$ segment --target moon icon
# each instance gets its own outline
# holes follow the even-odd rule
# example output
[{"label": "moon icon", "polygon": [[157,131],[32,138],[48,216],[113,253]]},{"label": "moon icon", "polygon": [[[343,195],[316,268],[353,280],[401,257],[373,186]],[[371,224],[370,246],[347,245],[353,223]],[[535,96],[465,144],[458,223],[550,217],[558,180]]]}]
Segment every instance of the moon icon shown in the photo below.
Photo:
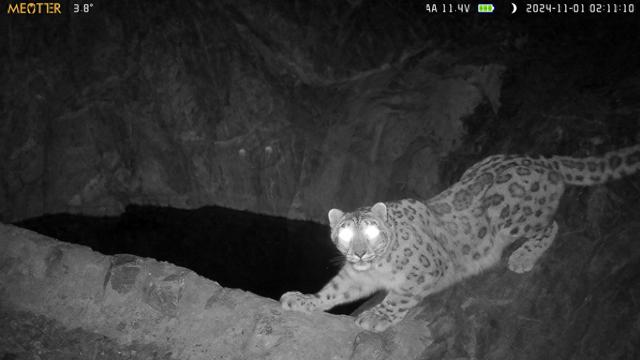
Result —
[{"label": "moon icon", "polygon": [[513,14],[517,11],[517,7],[515,3],[511,3],[512,7],[512,14]]}]

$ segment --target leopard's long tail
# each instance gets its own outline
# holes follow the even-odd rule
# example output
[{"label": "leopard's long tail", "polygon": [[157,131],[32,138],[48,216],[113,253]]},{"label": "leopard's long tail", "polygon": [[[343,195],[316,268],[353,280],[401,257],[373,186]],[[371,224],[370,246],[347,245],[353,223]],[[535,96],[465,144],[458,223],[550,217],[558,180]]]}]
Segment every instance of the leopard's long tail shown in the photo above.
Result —
[{"label": "leopard's long tail", "polygon": [[640,170],[640,144],[614,151],[609,152],[601,156],[581,158],[575,158],[564,156],[553,156],[549,158],[553,163],[554,167],[562,174],[565,184],[585,186],[600,184],[608,181],[617,179]]}]

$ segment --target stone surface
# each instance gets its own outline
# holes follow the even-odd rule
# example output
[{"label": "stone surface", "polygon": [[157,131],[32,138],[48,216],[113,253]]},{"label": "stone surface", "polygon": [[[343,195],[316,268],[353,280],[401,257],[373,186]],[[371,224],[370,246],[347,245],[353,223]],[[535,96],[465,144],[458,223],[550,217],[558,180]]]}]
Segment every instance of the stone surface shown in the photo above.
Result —
[{"label": "stone surface", "polygon": [[[0,225],[0,318],[7,320],[0,328],[0,355],[5,358],[53,354],[50,358],[75,351],[82,353],[87,350],[87,344],[98,344],[102,352],[123,354],[140,353],[140,358],[147,358],[148,353],[163,354],[162,359],[370,359],[373,353],[386,357],[416,359],[429,343],[429,330],[423,326],[421,336],[402,336],[401,332],[383,337],[364,333],[352,323],[354,318],[321,313],[313,316],[292,312],[284,312],[276,301],[259,297],[248,292],[225,288],[186,269],[162,262],[130,255],[104,256],[85,247],[63,243],[17,227]],[[77,341],[56,342],[51,339],[70,337]],[[40,332],[33,334],[34,324],[40,327]]]},{"label": "stone surface", "polygon": [[[287,0],[269,3],[224,0],[181,4],[178,9],[164,3],[132,8],[122,17],[123,4],[105,1],[94,14],[70,22],[66,17],[48,17],[32,23],[25,17],[13,18],[9,50],[0,55],[4,67],[0,71],[0,221],[11,222],[48,213],[119,214],[129,204],[165,205],[193,209],[207,204],[326,223],[327,208],[350,208],[383,200],[434,195],[454,179],[441,177],[441,171],[456,173],[481,157],[499,152],[559,152],[566,155],[607,142],[597,138],[635,112],[639,76],[618,71],[638,68],[639,58],[626,56],[640,47],[628,34],[639,29],[630,18],[612,25],[604,18],[549,24],[533,17],[515,28],[509,19],[493,18],[491,25],[482,22],[462,23],[453,18],[431,19],[421,6],[395,1],[339,2]],[[439,168],[444,158],[456,152],[465,156],[447,169]],[[606,60],[608,72],[597,59],[603,54],[613,54]],[[621,138],[629,134],[615,130]]]},{"label": "stone surface", "polygon": [[[31,56],[29,61],[6,61],[2,73],[2,90],[7,106],[2,109],[0,132],[0,220],[7,222],[58,212],[104,215],[120,214],[129,203],[192,208],[210,205],[325,222],[326,210],[332,206],[349,207],[373,201],[382,196],[434,193],[437,189],[426,188],[438,180],[437,167],[422,167],[420,171],[398,172],[399,165],[417,166],[422,158],[450,152],[465,134],[461,118],[470,115],[485,98],[499,99],[504,65],[488,62],[460,65],[453,54],[434,54],[438,49],[431,49],[418,58],[405,56],[387,58],[401,47],[393,41],[362,46],[379,52],[380,59],[354,59],[351,45],[337,49],[325,29],[325,20],[315,19],[313,27],[290,14],[290,7],[234,1],[209,4],[183,4],[189,16],[157,5],[132,9],[131,19],[121,16],[118,4],[102,4],[99,18],[74,22],[73,62],[65,47],[51,47],[39,52],[24,44],[40,42],[42,36],[62,36],[49,30],[68,26],[60,18],[29,24],[29,31],[15,32],[13,56]],[[195,27],[172,23],[171,17],[195,20]],[[300,36],[303,28],[319,35],[315,43]],[[337,5],[317,3],[319,14]],[[33,73],[42,73],[43,80],[28,80]],[[318,47],[335,53],[318,56]],[[168,21],[160,26],[149,19]],[[16,28],[20,28],[22,19],[16,19]],[[398,191],[397,183],[408,185]],[[411,59],[411,67],[401,68]]]}]

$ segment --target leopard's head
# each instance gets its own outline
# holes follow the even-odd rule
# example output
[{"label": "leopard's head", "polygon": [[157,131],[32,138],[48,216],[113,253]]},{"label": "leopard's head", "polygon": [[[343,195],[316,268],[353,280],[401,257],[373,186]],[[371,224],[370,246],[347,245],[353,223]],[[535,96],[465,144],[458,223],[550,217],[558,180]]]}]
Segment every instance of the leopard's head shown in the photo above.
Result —
[{"label": "leopard's head", "polygon": [[338,250],[345,255],[347,262],[351,264],[354,269],[358,271],[365,271],[369,269],[374,261],[384,255],[391,241],[392,232],[387,221],[387,208],[384,203],[380,202],[369,208],[362,208],[350,213],[346,213],[337,209],[331,209],[328,214],[331,228],[331,237]]}]

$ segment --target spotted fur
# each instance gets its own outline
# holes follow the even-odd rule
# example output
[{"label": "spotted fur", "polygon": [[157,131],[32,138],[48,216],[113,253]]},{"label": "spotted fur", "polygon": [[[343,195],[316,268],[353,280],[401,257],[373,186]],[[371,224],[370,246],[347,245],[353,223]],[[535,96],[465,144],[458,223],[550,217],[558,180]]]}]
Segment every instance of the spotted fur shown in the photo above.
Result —
[{"label": "spotted fur", "polygon": [[326,310],[336,305],[361,298],[379,289],[387,290],[387,295],[380,304],[362,313],[355,322],[362,328],[373,331],[382,331],[403,319],[409,310],[425,297],[467,277],[477,274],[499,262],[504,248],[523,237],[524,243],[512,253],[508,260],[508,268],[517,273],[528,272],[556,237],[558,227],[553,218],[566,185],[589,185],[600,184],[635,172],[640,169],[640,144],[598,157],[574,158],[561,156],[539,157],[496,155],[487,158],[474,165],[463,174],[460,180],[442,193],[427,201],[409,199],[377,204],[346,213],[333,208],[329,213],[332,240],[345,256],[346,263],[337,276],[316,294],[306,295],[296,292],[287,292],[280,298],[284,309],[303,311]]}]

